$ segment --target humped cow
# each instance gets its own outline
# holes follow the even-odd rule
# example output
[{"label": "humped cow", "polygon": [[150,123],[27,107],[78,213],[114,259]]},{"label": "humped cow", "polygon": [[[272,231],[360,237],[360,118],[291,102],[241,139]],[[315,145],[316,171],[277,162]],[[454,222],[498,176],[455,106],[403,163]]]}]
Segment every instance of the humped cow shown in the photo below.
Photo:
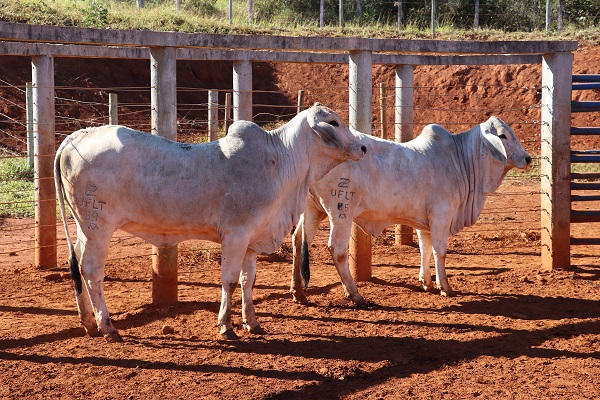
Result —
[{"label": "humped cow", "polygon": [[[242,316],[245,329],[254,334],[265,333],[256,318],[252,298],[252,289],[255,279],[257,254],[274,252],[297,222],[305,207],[309,187],[337,165],[349,159],[359,160],[366,150],[336,113],[321,104],[316,104],[277,129],[267,132],[252,122],[242,121],[233,123],[224,139],[204,144],[184,144],[120,126],[111,125],[79,130],[68,136],[58,149],[55,160],[55,181],[70,254],[70,267],[80,319],[88,335],[103,335],[109,341],[123,341],[109,318],[104,296],[103,279],[110,238],[115,230],[121,229],[146,240],[157,246],[170,246],[188,239],[210,240],[222,244],[222,297],[218,320],[219,334],[226,339],[238,339],[231,322],[231,300],[237,281],[242,289]],[[77,226],[77,239],[74,246],[69,235],[65,214],[65,199],[72,212]]]},{"label": "humped cow", "polygon": [[357,305],[365,304],[349,271],[348,245],[353,221],[367,233],[376,236],[391,224],[404,224],[416,228],[421,255],[419,280],[426,291],[433,290],[429,263],[433,252],[436,271],[436,283],[442,295],[453,295],[445,270],[445,262],[448,238],[466,227],[473,225],[482,211],[487,195],[498,188],[507,172],[514,167],[525,168],[532,159],[522,147],[512,129],[496,116],[465,132],[453,135],[440,125],[428,125],[418,137],[406,143],[397,143],[358,133],[359,140],[369,150],[359,162],[348,161],[336,167],[310,188],[307,206],[293,235],[293,264],[291,291],[295,302],[306,303],[305,291],[310,275],[308,249],[322,220],[328,217],[330,225],[328,246],[347,296]]}]

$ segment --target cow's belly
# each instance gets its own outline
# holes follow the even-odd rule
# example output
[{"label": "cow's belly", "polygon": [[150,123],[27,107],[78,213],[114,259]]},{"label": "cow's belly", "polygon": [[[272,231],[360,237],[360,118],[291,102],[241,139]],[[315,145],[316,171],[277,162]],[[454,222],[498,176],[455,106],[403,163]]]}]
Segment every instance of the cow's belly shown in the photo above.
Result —
[{"label": "cow's belly", "polygon": [[391,225],[396,224],[407,225],[419,230],[429,230],[427,223],[424,219],[416,217],[401,215],[384,214],[374,211],[365,211],[359,215],[359,217],[355,218],[355,222],[367,233],[373,236],[377,236],[382,233],[384,229]]},{"label": "cow's belly", "polygon": [[131,234],[139,237],[158,247],[171,246],[183,241],[192,239],[203,240],[207,240],[220,243],[220,238],[217,231],[214,227],[191,226],[185,227],[179,226],[151,225],[134,222],[129,222],[122,226],[121,229]]}]

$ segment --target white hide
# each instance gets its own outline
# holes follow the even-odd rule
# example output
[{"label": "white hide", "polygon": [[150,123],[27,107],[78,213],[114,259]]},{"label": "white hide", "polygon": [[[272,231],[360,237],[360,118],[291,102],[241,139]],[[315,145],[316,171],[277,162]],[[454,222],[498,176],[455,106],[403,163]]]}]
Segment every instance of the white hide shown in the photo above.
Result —
[{"label": "white hide", "polygon": [[[74,247],[69,239],[70,253],[78,256],[72,269],[80,317],[87,332],[91,334],[101,333],[109,340],[121,340],[108,316],[102,289],[103,271],[110,239],[115,230],[122,229],[147,240],[157,246],[169,246],[188,239],[210,240],[222,244],[222,299],[218,322],[221,332],[226,338],[235,339],[231,323],[231,295],[238,280],[243,288],[242,306],[243,320],[251,333],[262,333],[256,320],[252,303],[252,287],[255,275],[257,253],[270,253],[278,248],[304,210],[309,186],[338,164],[349,159],[358,160],[364,153],[364,149],[336,113],[317,103],[278,129],[268,132],[251,122],[242,121],[232,124],[226,137],[214,142],[202,144],[183,144],[120,126],[105,126],[78,131],[67,137],[58,150],[55,163],[56,183],[64,221],[63,194],[71,209],[77,224],[77,241]],[[76,265],[79,260],[80,273]]]},{"label": "white hide", "polygon": [[508,125],[496,117],[492,117],[487,121],[461,134],[453,135],[439,125],[428,125],[418,137],[406,143],[396,143],[357,133],[357,137],[367,148],[367,154],[359,162],[349,161],[341,164],[312,186],[307,207],[294,235],[294,263],[291,291],[296,301],[305,302],[301,272],[301,263],[307,263],[306,255],[300,256],[302,246],[306,249],[314,237],[319,222],[327,216],[330,222],[329,248],[347,295],[358,304],[363,302],[348,268],[348,244],[352,222],[356,222],[366,233],[376,237],[390,224],[404,224],[417,228],[422,256],[420,278],[426,290],[432,290],[431,277],[429,273],[429,262],[432,251],[435,258],[437,283],[443,294],[452,294],[445,272],[445,258],[448,237],[475,223],[483,208],[487,195],[496,190],[509,170],[514,167],[524,168],[531,160]]}]

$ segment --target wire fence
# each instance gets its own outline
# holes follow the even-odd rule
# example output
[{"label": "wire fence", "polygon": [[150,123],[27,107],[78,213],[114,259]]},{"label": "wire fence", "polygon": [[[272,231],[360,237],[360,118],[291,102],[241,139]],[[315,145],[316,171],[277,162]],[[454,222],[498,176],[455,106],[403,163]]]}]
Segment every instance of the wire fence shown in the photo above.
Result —
[{"label": "wire fence", "polygon": [[[416,74],[414,93],[414,132],[416,136],[426,124],[438,123],[455,133],[464,131],[496,115],[511,125],[522,141],[525,148],[534,158],[534,166],[525,172],[510,172],[498,192],[491,195],[478,222],[458,235],[457,240],[464,238],[483,241],[482,252],[514,251],[525,243],[539,242],[540,222],[539,160],[540,146],[540,81],[522,83],[518,78],[495,82],[468,82],[468,68],[456,67],[450,71],[445,67],[422,67]],[[19,259],[34,254],[33,185],[34,176],[27,164],[27,136],[25,82],[11,83],[4,81],[0,87],[0,166],[0,235],[2,239],[0,258],[7,262],[16,255]],[[119,123],[143,131],[150,130],[150,87],[94,87],[82,86],[76,83],[56,87],[56,145],[70,133],[81,128],[106,124],[109,117],[109,93],[119,93],[118,115]],[[326,103],[348,121],[348,85],[344,81],[344,71],[341,66],[339,73],[326,87],[319,81],[294,83],[288,82],[277,90],[258,89],[254,91],[254,121],[266,127],[272,127],[290,119],[298,110],[318,101]],[[208,141],[208,116],[207,87],[178,87],[178,141],[197,142]],[[373,78],[372,134],[380,136],[385,124],[387,138],[393,140],[395,127],[394,114],[395,85],[393,68],[382,68]],[[120,231],[112,240],[109,264],[133,257],[147,257],[151,255],[151,245]],[[202,255],[211,258],[220,246],[207,242],[194,242],[180,247],[180,257],[194,258]],[[218,90],[220,136],[224,136],[225,94],[231,90]],[[66,247],[60,219],[58,225],[59,263],[66,260]],[[124,245],[137,250],[121,256],[118,249]],[[304,104],[298,105],[298,91],[302,92]],[[75,232],[74,223],[69,221],[71,234]],[[389,228],[383,236],[395,235]],[[444,77],[453,78],[444,84]],[[217,268],[213,262],[209,268]],[[385,89],[380,91],[383,82]]]},{"label": "wire fence", "polygon": [[[546,30],[562,31],[566,27],[577,29],[584,29],[597,26],[600,22],[600,6],[589,0],[453,0],[449,1],[431,0],[375,0],[371,1],[357,0],[315,0],[311,1],[295,0],[282,1],[272,0],[247,0],[228,2],[224,1],[196,0],[185,2],[168,0],[177,10],[193,12],[202,15],[239,24],[244,21],[253,24],[274,24],[280,21],[288,25],[313,25],[322,27],[351,25],[362,26],[376,25],[393,27],[399,30],[414,29],[431,29],[433,34],[439,28],[470,29],[484,28],[524,32]],[[150,7],[162,1],[147,1],[145,7]]]}]

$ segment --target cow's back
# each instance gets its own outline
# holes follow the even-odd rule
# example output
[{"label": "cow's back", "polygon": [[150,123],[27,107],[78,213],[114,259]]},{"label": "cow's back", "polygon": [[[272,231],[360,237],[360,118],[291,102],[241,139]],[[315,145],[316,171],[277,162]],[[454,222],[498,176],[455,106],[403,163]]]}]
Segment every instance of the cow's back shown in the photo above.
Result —
[{"label": "cow's back", "polygon": [[104,126],[76,132],[64,148],[60,156],[61,173],[68,199],[83,226],[93,230],[104,229],[108,232],[122,227],[133,233],[162,231],[163,233],[176,235],[180,232],[200,230],[211,238],[216,234],[213,228],[205,229],[216,225],[219,210],[209,203],[223,195],[222,179],[211,172],[219,170],[219,163],[225,164],[217,142],[199,146],[175,142],[160,137],[118,126]]},{"label": "cow's back", "polygon": [[[424,228],[428,226],[430,206],[442,195],[451,203],[460,202],[459,176],[456,172],[456,145],[452,135],[439,125],[426,127],[421,135],[411,141],[404,143],[396,143],[361,134],[361,141],[369,148],[364,157],[358,162],[348,161],[335,168],[314,186],[325,207],[333,211],[333,218],[352,218],[368,232],[373,235],[378,235],[388,224],[404,222]],[[339,209],[348,209],[351,213],[340,213]]]}]

